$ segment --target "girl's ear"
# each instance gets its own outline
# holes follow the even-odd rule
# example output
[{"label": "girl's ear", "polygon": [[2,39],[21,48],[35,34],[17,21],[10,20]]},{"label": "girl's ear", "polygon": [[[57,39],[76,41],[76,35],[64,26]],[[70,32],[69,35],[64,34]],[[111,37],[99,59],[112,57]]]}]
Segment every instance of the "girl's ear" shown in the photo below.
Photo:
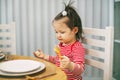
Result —
[{"label": "girl's ear", "polygon": [[76,34],[78,31],[78,27],[74,27],[73,30],[74,33]]}]

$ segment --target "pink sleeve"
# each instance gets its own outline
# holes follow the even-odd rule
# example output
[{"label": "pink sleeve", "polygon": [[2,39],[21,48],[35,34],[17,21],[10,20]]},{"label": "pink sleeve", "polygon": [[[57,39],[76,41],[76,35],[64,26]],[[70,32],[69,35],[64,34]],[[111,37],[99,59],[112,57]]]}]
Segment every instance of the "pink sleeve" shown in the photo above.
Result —
[{"label": "pink sleeve", "polygon": [[84,63],[78,64],[75,63],[74,66],[74,68],[72,72],[74,75],[81,75],[83,73],[84,69]]},{"label": "pink sleeve", "polygon": [[81,75],[79,74],[83,73],[84,69],[84,57],[85,51],[82,45],[83,44],[78,44],[79,45],[75,45],[73,48],[73,56],[74,68],[72,72],[74,75]]},{"label": "pink sleeve", "polygon": [[56,58],[55,56],[49,56],[49,61],[53,63],[57,62],[56,61],[55,57]]}]

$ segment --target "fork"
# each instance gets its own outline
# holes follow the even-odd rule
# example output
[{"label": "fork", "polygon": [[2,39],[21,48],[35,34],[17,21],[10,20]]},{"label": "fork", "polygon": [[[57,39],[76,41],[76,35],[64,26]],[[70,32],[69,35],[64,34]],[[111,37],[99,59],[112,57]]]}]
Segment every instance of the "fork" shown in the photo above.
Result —
[{"label": "fork", "polygon": [[51,72],[51,73],[44,75],[32,77],[33,76],[28,76],[27,74],[26,79],[27,80],[45,80],[42,78],[45,78],[56,74],[56,72]]}]

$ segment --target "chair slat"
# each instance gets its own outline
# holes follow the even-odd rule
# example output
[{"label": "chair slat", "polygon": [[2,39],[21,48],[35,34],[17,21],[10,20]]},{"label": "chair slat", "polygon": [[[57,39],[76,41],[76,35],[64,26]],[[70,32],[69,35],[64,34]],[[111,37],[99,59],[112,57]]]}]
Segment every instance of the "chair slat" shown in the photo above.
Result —
[{"label": "chair slat", "polygon": [[0,37],[8,37],[13,35],[9,32],[2,32],[0,35]]},{"label": "chair slat", "polygon": [[104,52],[92,49],[87,49],[86,47],[85,52],[86,50],[86,54],[93,56],[97,58],[99,58],[104,59],[105,57],[105,56]]},{"label": "chair slat", "polygon": [[105,41],[94,39],[85,38],[87,44],[90,45],[95,46],[98,47],[96,46],[104,48],[105,46]]},{"label": "chair slat", "polygon": [[[1,48],[0,49],[3,49],[1,50],[5,53],[7,53],[11,52],[11,48],[9,47],[5,48]],[[15,54],[17,53],[13,53],[11,54]]]},{"label": "chair slat", "polygon": [[106,34],[106,30],[104,29],[91,28],[83,28],[84,32],[83,30],[84,34],[95,35],[97,35],[100,36],[98,35],[103,36]]},{"label": "chair slat", "polygon": [[14,41],[9,40],[0,40],[0,45],[10,45],[15,42],[12,42]]},{"label": "chair slat", "polygon": [[87,64],[98,68],[104,70],[104,63],[102,62],[91,59],[85,59],[85,63]]},{"label": "chair slat", "polygon": [[0,24],[0,29],[4,30],[9,29],[12,27],[7,25],[9,24]]}]

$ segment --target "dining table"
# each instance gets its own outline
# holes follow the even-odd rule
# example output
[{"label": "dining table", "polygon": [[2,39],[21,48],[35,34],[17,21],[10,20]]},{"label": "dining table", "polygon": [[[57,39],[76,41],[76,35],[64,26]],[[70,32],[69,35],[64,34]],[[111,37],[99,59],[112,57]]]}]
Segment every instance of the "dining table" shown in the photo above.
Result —
[{"label": "dining table", "polygon": [[[0,63],[8,61],[17,60],[32,60],[40,62],[44,64],[45,64],[45,69],[44,69],[41,71],[33,74],[20,76],[5,76],[0,74],[0,80],[67,80],[67,77],[63,70],[59,67],[58,67],[54,64],[46,60],[38,58],[32,56],[28,56],[14,55],[7,55],[7,60],[1,60]],[[31,67],[31,65],[28,66]]]}]

